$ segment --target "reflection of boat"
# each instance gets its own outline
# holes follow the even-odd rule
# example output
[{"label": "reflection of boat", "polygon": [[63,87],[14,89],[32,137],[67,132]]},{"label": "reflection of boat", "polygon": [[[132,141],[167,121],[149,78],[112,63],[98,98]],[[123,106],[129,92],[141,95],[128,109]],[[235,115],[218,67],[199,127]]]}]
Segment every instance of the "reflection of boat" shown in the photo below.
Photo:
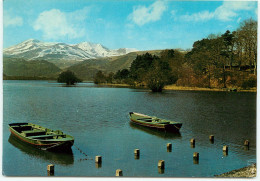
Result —
[{"label": "reflection of boat", "polygon": [[21,151],[31,156],[42,159],[50,161],[54,163],[65,165],[70,165],[74,163],[74,158],[73,153],[71,149],[69,150],[68,148],[67,152],[60,153],[45,151],[43,151],[34,147],[30,146],[29,146],[23,142],[21,142],[18,138],[13,135],[10,135],[8,142],[12,145],[17,148]]},{"label": "reflection of boat", "polygon": [[151,128],[146,127],[136,124],[135,124],[132,122],[130,122],[130,126],[134,129],[142,130],[143,131],[150,134],[160,137],[164,139],[180,139],[181,137],[181,136],[180,132],[165,132],[154,129],[149,129]]},{"label": "reflection of boat", "polygon": [[183,124],[178,122],[166,120],[155,117],[148,116],[143,114],[133,112],[129,112],[130,118],[131,121],[136,124],[151,128],[155,128],[159,130],[170,131],[178,132],[180,129],[182,125]]},{"label": "reflection of boat", "polygon": [[65,151],[68,149],[70,149],[74,142],[74,138],[72,136],[64,134],[61,130],[54,131],[46,128],[35,124],[29,123],[11,123],[13,124],[9,124],[9,128],[12,134],[18,138],[19,140],[32,146],[34,146],[43,150],[56,151]]}]

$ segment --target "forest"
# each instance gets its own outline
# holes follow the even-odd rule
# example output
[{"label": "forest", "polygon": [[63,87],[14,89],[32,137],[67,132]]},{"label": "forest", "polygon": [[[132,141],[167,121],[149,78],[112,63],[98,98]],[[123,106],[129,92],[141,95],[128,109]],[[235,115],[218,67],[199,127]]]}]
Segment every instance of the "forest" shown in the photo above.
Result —
[{"label": "forest", "polygon": [[145,86],[155,92],[159,92],[163,90],[164,86],[169,85],[176,84],[177,86],[194,87],[219,88],[232,88],[249,89],[256,86],[257,80],[257,21],[251,19],[247,19],[241,23],[239,27],[234,31],[230,32],[229,30],[222,34],[211,34],[206,38],[204,38],[193,43],[192,49],[187,51],[182,51],[175,49],[162,50],[158,56],[147,53],[136,56],[129,69],[125,69],[119,70],[115,73],[105,73],[101,71],[97,72],[94,78],[94,83],[128,84],[132,86]]}]

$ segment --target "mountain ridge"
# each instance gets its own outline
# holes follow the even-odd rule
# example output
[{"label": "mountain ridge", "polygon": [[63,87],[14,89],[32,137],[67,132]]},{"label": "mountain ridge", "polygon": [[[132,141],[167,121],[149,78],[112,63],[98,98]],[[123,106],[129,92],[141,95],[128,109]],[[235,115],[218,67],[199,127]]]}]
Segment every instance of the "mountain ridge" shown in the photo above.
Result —
[{"label": "mountain ridge", "polygon": [[138,51],[137,49],[131,48],[122,48],[111,50],[104,46],[100,44],[93,43],[87,42],[83,42],[76,44],[57,43],[53,42],[45,42],[35,39],[28,39],[18,44],[4,49],[3,53],[4,57],[17,58],[22,58],[28,60],[35,60],[42,59],[50,61],[54,60],[73,60],[82,61],[86,59],[93,59],[97,58],[117,56],[124,55],[128,53]]}]

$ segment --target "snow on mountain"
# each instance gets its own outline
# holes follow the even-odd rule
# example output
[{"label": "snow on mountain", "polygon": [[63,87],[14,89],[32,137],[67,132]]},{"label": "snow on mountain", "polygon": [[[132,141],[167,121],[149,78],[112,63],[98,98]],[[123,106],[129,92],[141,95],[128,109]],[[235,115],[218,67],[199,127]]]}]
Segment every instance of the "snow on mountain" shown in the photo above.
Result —
[{"label": "snow on mountain", "polygon": [[123,55],[132,52],[139,50],[127,48],[123,48],[112,50],[109,49],[100,44],[91,43],[87,42],[83,42],[78,44],[53,43],[44,42],[37,40],[33,39],[29,39],[19,44],[6,48],[3,52],[4,56],[9,57],[22,58],[30,60],[40,59],[49,60],[55,59],[56,60],[76,60],[80,61],[80,60],[97,58]]}]

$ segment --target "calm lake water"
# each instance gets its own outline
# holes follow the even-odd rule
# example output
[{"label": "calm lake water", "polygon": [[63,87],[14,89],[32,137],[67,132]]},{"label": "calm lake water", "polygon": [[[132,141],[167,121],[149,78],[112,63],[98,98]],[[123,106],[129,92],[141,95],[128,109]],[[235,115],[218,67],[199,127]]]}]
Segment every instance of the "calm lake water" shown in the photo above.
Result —
[{"label": "calm lake water", "polygon": [[[116,169],[121,169],[124,176],[131,177],[209,177],[246,166],[256,162],[256,93],[228,92],[168,91],[161,93],[152,93],[148,90],[97,86],[92,83],[82,83],[75,87],[64,87],[60,84],[43,81],[3,81],[4,118],[3,127],[3,175],[12,176],[47,176],[47,164],[55,164],[55,176],[115,176]],[[13,122],[32,122],[56,130],[60,130],[75,137],[75,144],[72,148],[72,153],[62,154],[41,151],[25,146],[11,137],[8,128],[8,124]],[[163,118],[182,122],[183,126],[179,134],[173,134],[151,130],[130,124],[128,115],[130,111],[138,112]],[[165,160],[165,170],[158,170],[157,165],[159,160]],[[101,155],[103,161],[101,165],[96,165],[94,160],[96,155]],[[193,152],[199,152],[199,163],[193,163]],[[223,145],[229,145],[228,155],[223,155],[222,149]],[[134,149],[140,149],[140,158],[135,160]],[[250,140],[250,148],[246,149],[243,145],[245,139]],[[190,138],[195,138],[196,144],[194,148],[190,147]],[[166,147],[167,143],[172,143],[172,151],[168,153]],[[215,137],[215,142],[211,143],[208,138],[212,133]],[[79,151],[77,147],[87,154],[87,157]]]}]

